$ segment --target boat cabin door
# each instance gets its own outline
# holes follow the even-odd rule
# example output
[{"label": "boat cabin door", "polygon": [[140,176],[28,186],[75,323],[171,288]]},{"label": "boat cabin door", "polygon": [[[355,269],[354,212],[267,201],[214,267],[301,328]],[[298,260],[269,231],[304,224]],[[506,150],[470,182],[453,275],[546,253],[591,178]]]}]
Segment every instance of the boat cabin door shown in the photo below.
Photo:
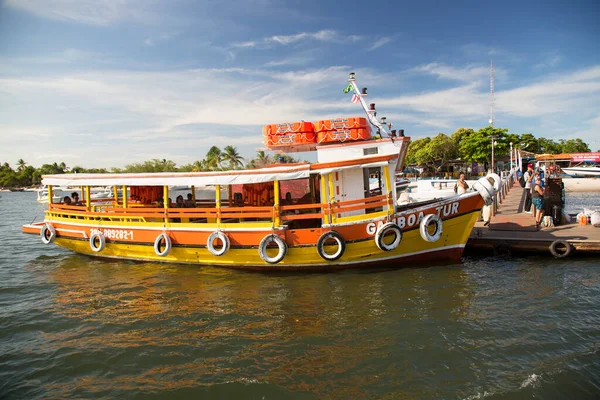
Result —
[{"label": "boat cabin door", "polygon": [[[334,190],[334,196],[336,201],[341,202],[365,198],[365,192],[363,178],[363,168],[352,168],[350,169],[333,172]],[[343,217],[364,214],[364,210],[354,210],[342,213],[338,213],[338,217]]]}]

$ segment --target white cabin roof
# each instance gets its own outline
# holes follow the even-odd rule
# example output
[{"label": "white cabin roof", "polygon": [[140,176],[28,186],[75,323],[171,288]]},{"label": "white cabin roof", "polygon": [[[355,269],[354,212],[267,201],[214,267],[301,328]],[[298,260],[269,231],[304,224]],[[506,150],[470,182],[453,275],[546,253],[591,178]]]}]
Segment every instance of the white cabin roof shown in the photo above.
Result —
[{"label": "white cabin roof", "polygon": [[360,159],[311,164],[284,164],[258,169],[203,172],[173,172],[151,173],[118,173],[96,174],[72,174],[44,175],[42,181],[43,185],[62,186],[176,186],[183,185],[200,187],[205,186],[262,183],[277,180],[281,181],[308,178],[310,174],[322,174],[349,168],[379,166],[393,161],[398,158],[398,153],[393,154],[362,157]]}]

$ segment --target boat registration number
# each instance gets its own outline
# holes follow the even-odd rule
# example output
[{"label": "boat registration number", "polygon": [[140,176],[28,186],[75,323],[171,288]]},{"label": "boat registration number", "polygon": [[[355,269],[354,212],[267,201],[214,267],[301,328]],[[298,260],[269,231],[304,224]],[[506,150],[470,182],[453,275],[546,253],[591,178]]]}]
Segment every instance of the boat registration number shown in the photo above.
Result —
[{"label": "boat registration number", "polygon": [[132,230],[110,229],[91,229],[91,234],[97,233],[101,233],[105,237],[108,239],[115,239],[134,240],[134,233]]}]

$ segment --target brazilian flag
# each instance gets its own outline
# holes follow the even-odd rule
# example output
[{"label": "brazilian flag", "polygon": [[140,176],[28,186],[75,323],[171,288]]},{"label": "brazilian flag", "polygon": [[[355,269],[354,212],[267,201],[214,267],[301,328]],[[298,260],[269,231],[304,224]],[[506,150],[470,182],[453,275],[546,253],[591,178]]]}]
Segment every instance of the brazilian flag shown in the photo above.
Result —
[{"label": "brazilian flag", "polygon": [[350,91],[354,91],[352,84],[348,84],[348,86],[344,89],[344,93],[346,93],[346,94],[350,92]]}]

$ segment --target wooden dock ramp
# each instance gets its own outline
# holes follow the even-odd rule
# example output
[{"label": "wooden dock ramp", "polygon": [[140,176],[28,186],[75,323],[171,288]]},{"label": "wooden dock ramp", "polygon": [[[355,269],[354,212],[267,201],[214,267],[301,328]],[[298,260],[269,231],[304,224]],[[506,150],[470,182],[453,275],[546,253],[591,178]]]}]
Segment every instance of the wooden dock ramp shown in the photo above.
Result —
[{"label": "wooden dock ramp", "polygon": [[535,253],[540,252],[560,257],[568,256],[575,251],[579,253],[592,253],[600,254],[600,228],[589,225],[580,225],[575,222],[568,223],[550,228],[536,228],[534,215],[527,213],[523,210],[525,199],[524,189],[520,186],[514,177],[509,177],[504,182],[504,186],[501,191],[496,202],[496,211],[487,227],[483,222],[477,222],[471,233],[466,249],[468,251],[482,250],[492,255],[496,254],[517,253]]}]

